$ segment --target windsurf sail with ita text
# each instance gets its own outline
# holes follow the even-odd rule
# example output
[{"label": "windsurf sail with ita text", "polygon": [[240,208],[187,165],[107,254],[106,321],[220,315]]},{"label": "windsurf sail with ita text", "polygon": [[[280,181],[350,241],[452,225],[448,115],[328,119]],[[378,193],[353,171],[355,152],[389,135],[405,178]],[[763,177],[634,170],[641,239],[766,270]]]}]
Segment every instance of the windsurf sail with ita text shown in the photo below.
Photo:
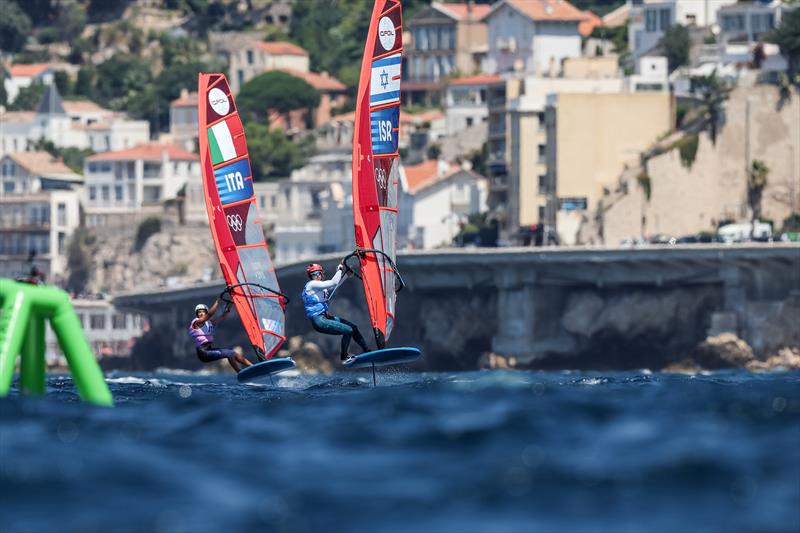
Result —
[{"label": "windsurf sail with ita text", "polygon": [[360,271],[372,325],[378,348],[383,348],[394,327],[396,294],[404,285],[395,264],[398,209],[399,159],[398,152],[402,42],[402,9],[399,0],[375,0],[362,63],[356,103],[353,148],[353,173],[352,188],[356,252],[349,257],[357,256],[360,262]]},{"label": "windsurf sail with ita text", "polygon": [[268,359],[276,353],[285,339],[285,305],[289,300],[281,293],[257,211],[253,185],[253,177],[242,123],[227,80],[223,74],[200,74],[198,84],[199,149],[205,198],[211,233],[227,288],[223,294],[234,304],[251,343],[259,359]]}]

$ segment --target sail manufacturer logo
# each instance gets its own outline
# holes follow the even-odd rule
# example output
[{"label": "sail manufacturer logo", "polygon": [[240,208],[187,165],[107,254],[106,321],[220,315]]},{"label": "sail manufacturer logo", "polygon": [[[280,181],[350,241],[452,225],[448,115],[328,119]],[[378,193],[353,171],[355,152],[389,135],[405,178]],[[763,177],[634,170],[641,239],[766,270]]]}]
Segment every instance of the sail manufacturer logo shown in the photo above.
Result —
[{"label": "sail manufacturer logo", "polygon": [[208,101],[212,108],[218,115],[223,116],[228,114],[230,110],[230,103],[226,94],[218,88],[212,88],[208,94]]},{"label": "sail manufacturer logo", "polygon": [[389,17],[381,17],[379,24],[378,33],[379,41],[384,50],[388,51],[395,47],[396,33],[394,24]]}]

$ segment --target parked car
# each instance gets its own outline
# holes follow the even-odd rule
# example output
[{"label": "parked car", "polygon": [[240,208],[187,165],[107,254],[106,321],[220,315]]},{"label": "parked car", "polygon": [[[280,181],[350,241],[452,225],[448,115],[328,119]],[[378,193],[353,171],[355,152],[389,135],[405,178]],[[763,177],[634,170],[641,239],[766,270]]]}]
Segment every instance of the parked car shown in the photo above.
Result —
[{"label": "parked car", "polygon": [[753,225],[749,222],[745,223],[735,223],[719,227],[718,233],[724,242],[728,243],[754,241],[772,241],[772,228],[770,224],[762,222],[755,222],[755,231],[752,231]]}]

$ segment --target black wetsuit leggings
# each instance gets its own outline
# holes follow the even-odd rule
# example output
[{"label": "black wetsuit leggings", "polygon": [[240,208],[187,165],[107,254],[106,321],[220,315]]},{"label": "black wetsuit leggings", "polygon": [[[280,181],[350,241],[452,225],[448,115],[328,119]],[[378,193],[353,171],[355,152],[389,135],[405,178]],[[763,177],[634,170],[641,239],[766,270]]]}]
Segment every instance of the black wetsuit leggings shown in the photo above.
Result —
[{"label": "black wetsuit leggings", "polygon": [[216,348],[210,343],[206,343],[196,348],[197,356],[202,362],[206,363],[235,356],[237,354],[233,350],[225,348]]}]

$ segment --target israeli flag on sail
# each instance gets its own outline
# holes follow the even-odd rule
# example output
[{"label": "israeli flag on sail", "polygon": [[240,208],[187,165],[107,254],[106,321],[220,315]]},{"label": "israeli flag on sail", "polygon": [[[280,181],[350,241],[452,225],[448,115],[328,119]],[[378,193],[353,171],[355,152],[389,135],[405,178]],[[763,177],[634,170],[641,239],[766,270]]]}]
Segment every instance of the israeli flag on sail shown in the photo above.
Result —
[{"label": "israeli flag on sail", "polygon": [[399,53],[372,62],[371,72],[370,95],[370,106],[382,105],[395,102],[399,102],[400,94],[401,62],[401,55]]}]

